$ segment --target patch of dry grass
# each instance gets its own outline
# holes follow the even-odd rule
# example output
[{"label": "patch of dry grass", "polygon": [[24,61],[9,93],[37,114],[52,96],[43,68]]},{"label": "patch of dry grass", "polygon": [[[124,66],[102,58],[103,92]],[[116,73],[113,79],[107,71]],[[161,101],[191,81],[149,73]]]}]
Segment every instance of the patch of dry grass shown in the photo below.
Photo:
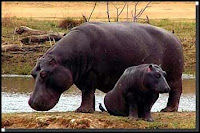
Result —
[{"label": "patch of dry grass", "polygon": [[164,113],[158,112],[152,113],[152,117],[154,118],[154,122],[148,122],[141,120],[137,121],[129,120],[128,117],[113,116],[106,113],[96,112],[93,114],[86,113],[64,112],[42,112],[38,113],[16,113],[2,114],[2,128],[11,129],[20,129],[18,128],[27,129],[195,129],[196,127],[196,122],[195,112],[178,112]]}]

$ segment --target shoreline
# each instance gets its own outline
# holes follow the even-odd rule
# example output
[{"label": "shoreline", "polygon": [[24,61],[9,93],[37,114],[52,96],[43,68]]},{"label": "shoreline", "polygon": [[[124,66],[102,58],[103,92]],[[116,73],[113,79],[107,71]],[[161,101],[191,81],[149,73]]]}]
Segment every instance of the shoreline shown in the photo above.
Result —
[{"label": "shoreline", "polygon": [[[2,74],[1,77],[4,78],[30,78],[33,76],[29,75],[25,75],[11,74]],[[196,74],[182,74],[182,78],[183,80],[187,80],[188,78],[188,80],[192,79],[196,79]]]},{"label": "shoreline", "polygon": [[109,115],[107,112],[100,112],[96,111],[93,113],[86,113],[64,112],[50,112],[20,113],[16,113],[2,114],[2,128],[9,129],[195,129],[196,125],[196,112],[153,112],[151,113],[152,117],[154,120],[154,122],[149,122],[139,119],[141,120],[136,121],[128,119],[128,117],[116,116]]}]

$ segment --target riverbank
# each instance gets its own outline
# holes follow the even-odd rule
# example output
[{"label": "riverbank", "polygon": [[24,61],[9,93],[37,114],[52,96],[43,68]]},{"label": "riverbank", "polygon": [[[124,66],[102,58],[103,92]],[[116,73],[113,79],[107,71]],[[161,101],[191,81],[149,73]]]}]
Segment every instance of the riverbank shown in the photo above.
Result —
[{"label": "riverbank", "polygon": [[[32,78],[32,75],[24,75],[10,74],[2,74],[1,77],[4,78]],[[186,79],[196,79],[196,75],[192,74],[182,74],[182,78],[183,80]]]},{"label": "riverbank", "polygon": [[[2,5],[2,46],[9,45],[17,45],[21,47],[20,51],[11,51],[3,52],[1,57],[2,61],[2,74],[21,74],[25,75],[30,74],[31,70],[35,66],[37,59],[43,55],[54,43],[54,42],[39,43],[26,45],[21,43],[20,41],[25,35],[15,35],[14,32],[15,28],[21,26],[26,26],[31,28],[48,32],[50,31],[67,33],[68,29],[64,28],[64,29],[59,26],[64,20],[68,20],[73,21],[83,19],[81,15],[89,16],[94,5],[94,2],[3,2]],[[195,2],[152,2],[147,10],[142,14],[140,19],[138,19],[138,23],[147,23],[146,14],[149,18],[149,24],[160,27],[174,33],[181,41],[183,45],[184,63],[184,73],[195,74],[196,70],[196,31],[195,24],[196,26],[195,13]],[[97,5],[93,14],[90,21],[108,22],[106,10],[106,2],[97,2]],[[128,2],[129,7],[128,14],[128,20],[127,15],[126,8],[119,17],[119,21],[127,21],[132,22],[132,16],[131,11],[135,6],[135,2]],[[121,9],[125,2],[110,2],[109,5],[110,14],[110,18],[111,22],[116,21],[116,9],[113,3]],[[138,6],[138,10],[144,7],[148,2],[141,2]]]},{"label": "riverbank", "polygon": [[[38,20],[30,18],[20,18],[13,17],[9,18],[2,18],[2,47],[6,45],[16,45],[20,46],[21,50],[19,51],[10,51],[2,52],[1,56],[2,62],[2,74],[16,74],[29,75],[36,63],[38,58],[42,56],[54,43],[48,41],[44,43],[24,44],[19,41],[25,36],[23,35],[14,35],[13,32],[15,28],[23,25],[31,28],[46,31],[53,31],[67,33],[69,29],[58,28],[61,21],[55,20]],[[196,42],[195,20],[193,19],[151,19],[149,24],[163,28],[171,32],[174,31],[176,36],[180,39],[183,45],[184,63],[184,73],[191,74],[195,74],[196,70],[196,47],[195,42]],[[140,23],[146,23],[145,20],[140,20]]]},{"label": "riverbank", "polygon": [[154,120],[154,122],[147,122],[142,120],[134,121],[127,118],[129,117],[112,116],[107,113],[98,112],[96,111],[95,113],[91,114],[86,113],[64,112],[45,112],[23,113],[10,113],[2,114],[2,124],[1,128],[10,129],[195,129],[196,125],[196,112],[154,112],[152,113],[152,117]]}]

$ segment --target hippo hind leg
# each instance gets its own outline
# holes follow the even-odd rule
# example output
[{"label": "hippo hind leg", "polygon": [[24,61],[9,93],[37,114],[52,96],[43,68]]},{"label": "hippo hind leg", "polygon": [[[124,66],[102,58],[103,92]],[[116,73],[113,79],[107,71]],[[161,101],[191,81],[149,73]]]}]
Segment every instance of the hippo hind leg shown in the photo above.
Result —
[{"label": "hippo hind leg", "polygon": [[178,79],[173,80],[175,81],[168,81],[169,87],[170,85],[171,91],[169,93],[168,104],[167,102],[167,107],[166,107],[160,111],[163,112],[174,112],[178,111],[178,109],[180,98],[182,91],[182,79],[181,77]]},{"label": "hippo hind leg", "polygon": [[95,110],[95,98],[94,91],[84,91],[86,90],[82,91],[82,100],[81,105],[77,110],[76,108],[76,112],[89,113],[93,113]]}]

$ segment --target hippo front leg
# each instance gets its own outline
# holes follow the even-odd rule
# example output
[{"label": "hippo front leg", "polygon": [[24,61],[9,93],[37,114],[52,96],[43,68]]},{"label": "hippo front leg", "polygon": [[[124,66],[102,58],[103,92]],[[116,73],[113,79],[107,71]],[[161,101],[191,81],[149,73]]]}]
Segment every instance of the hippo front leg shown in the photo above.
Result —
[{"label": "hippo front leg", "polygon": [[138,116],[138,108],[137,104],[133,105],[133,104],[129,106],[129,114],[128,118],[132,120],[138,120],[139,119]]},{"label": "hippo front leg", "polygon": [[182,79],[180,78],[178,79],[177,79],[174,81],[168,81],[169,87],[170,85],[171,91],[169,93],[168,104],[167,102],[167,107],[166,107],[160,111],[163,112],[173,112],[178,111],[178,109],[180,98],[182,91]]},{"label": "hippo front leg", "polygon": [[81,80],[81,82],[77,83],[76,84],[77,87],[81,90],[82,94],[82,101],[80,106],[76,111],[76,112],[89,113],[93,113],[95,110],[95,96],[94,92],[95,94],[96,84],[96,75],[94,73],[90,73],[87,77],[83,77]]},{"label": "hippo front leg", "polygon": [[149,122],[153,122],[154,121],[151,116],[150,109],[151,111],[151,107],[147,106],[148,107],[144,107],[144,113],[142,119]]},{"label": "hippo front leg", "polygon": [[141,115],[142,119],[149,122],[153,122],[154,121],[151,116],[151,109],[154,104],[158,98],[159,96],[159,94],[157,93],[153,94],[149,93],[151,94],[147,94],[145,97],[145,100],[143,100],[147,102],[143,103],[142,109],[143,108],[142,110],[141,108]]},{"label": "hippo front leg", "polygon": [[138,108],[137,99],[134,93],[128,93],[127,96],[127,102],[129,105],[129,113],[128,118],[132,120],[138,120]]}]

